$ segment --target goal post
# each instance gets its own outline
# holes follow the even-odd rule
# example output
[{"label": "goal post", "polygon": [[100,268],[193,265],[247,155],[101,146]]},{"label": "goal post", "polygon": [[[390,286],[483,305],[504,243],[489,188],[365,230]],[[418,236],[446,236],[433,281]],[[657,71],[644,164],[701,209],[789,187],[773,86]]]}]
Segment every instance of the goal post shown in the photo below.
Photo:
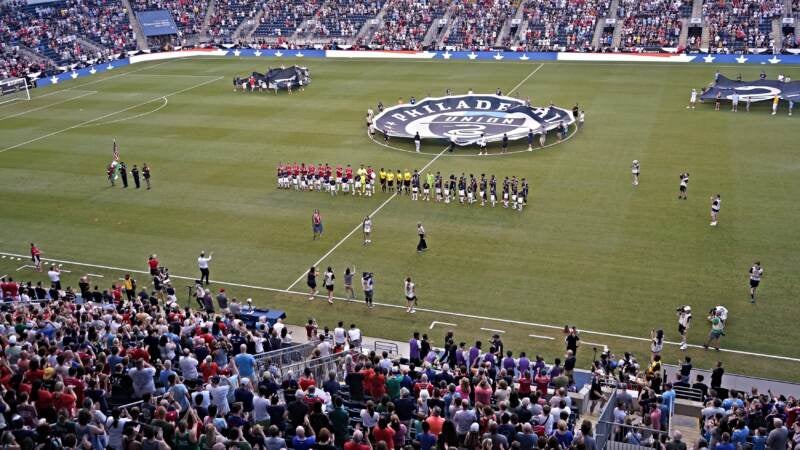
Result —
[{"label": "goal post", "polygon": [[5,79],[0,79],[0,104],[3,104],[19,100],[31,100],[27,79],[23,78],[7,78]]}]

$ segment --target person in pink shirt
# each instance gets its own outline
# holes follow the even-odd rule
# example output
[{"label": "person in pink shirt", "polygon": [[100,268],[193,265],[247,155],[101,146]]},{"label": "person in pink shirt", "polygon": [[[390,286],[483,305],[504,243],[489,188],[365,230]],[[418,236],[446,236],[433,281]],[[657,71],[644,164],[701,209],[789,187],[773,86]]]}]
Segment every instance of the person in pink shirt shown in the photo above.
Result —
[{"label": "person in pink shirt", "polygon": [[474,397],[476,403],[480,403],[484,405],[490,405],[493,392],[491,387],[487,381],[484,378],[475,388],[475,392]]}]

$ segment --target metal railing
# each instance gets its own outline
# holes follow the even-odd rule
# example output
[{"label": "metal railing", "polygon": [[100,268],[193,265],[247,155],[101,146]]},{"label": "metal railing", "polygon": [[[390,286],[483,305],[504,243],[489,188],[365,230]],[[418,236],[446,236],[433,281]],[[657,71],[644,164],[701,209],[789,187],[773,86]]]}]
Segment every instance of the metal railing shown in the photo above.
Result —
[{"label": "metal railing", "polygon": [[343,362],[348,354],[355,358],[360,354],[357,350],[352,349],[323,357],[296,362],[276,368],[276,370],[282,379],[286,377],[290,371],[295,379],[308,368],[316,380],[328,380],[328,374],[332,372],[336,374],[337,381],[344,381],[344,372],[341,368]]},{"label": "metal railing", "polygon": [[316,343],[311,342],[292,345],[275,350],[254,355],[260,372],[274,366],[279,368],[285,365],[299,362],[307,360],[311,355],[316,347]]},{"label": "metal railing", "polygon": [[635,450],[647,448],[653,448],[649,445],[656,440],[666,437],[668,439],[671,433],[673,406],[670,410],[667,430],[657,430],[640,426],[615,423],[614,410],[616,406],[618,389],[614,389],[604,408],[601,412],[595,430],[595,437],[598,449],[613,450]]}]

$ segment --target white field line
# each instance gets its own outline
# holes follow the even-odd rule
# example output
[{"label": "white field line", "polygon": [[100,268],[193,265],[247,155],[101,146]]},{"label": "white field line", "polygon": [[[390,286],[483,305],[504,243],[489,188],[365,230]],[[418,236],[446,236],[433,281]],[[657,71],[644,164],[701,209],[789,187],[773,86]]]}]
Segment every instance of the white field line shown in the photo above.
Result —
[{"label": "white field line", "polygon": [[220,76],[219,77],[178,90],[165,95],[156,97],[152,99],[124,108],[120,110],[103,115],[60,130],[55,131],[5,148],[0,150],[0,153],[15,149],[40,140],[78,128],[83,126],[127,111],[144,105],[163,98],[166,98],[218,81],[224,77]]},{"label": "white field line", "polygon": [[104,278],[104,275],[89,273],[88,273],[85,275],[95,277]]},{"label": "white field line", "polygon": [[489,328],[485,328],[481,327],[480,329],[484,331],[488,331],[498,333],[506,333],[506,331],[504,330],[495,329]]},{"label": "white field line", "polygon": [[528,336],[534,338],[550,340],[553,340],[556,339],[550,336],[546,336],[533,334],[529,334]]},{"label": "white field line", "polygon": [[506,94],[509,96],[513,94],[513,93],[529,79],[535,74],[543,67],[544,67],[544,63],[542,63],[537,67],[527,76],[522,80],[513,88]]},{"label": "white field line", "polygon": [[168,105],[168,99],[165,97],[160,97],[164,102],[153,110],[138,114],[130,117],[126,117],[119,119],[97,123],[94,123],[83,126],[83,128],[90,127],[103,126],[116,123],[127,121],[135,119],[149,115],[159,111]]},{"label": "white field line", "polygon": [[437,324],[440,325],[450,326],[453,327],[457,326],[457,324],[450,323],[446,322],[436,321],[432,321],[429,327],[429,329],[433,329]]},{"label": "white field line", "polygon": [[[591,345],[597,347],[601,347],[605,348],[607,347],[606,344],[605,344],[585,341],[581,343],[584,345]],[[689,345],[692,347],[702,347],[700,346],[695,346]]]},{"label": "white field line", "polygon": [[[501,323],[558,330],[563,330],[563,325],[552,325],[511,319],[497,318],[425,308],[415,307],[417,311],[425,312],[441,316],[450,316],[468,319],[485,320]],[[308,292],[301,292],[297,291],[214,280],[210,280],[214,284],[249,289],[308,297]],[[149,271],[124,268],[48,258],[50,261],[64,264],[118,271],[128,273],[136,273],[149,275]],[[793,362],[800,362],[800,358],[775,355],[731,349],[719,349],[720,352],[788,361]],[[596,331],[585,329],[580,329],[581,334],[589,334],[636,341],[651,342],[649,338]],[[363,300],[334,296],[333,298],[344,303],[353,303],[363,306]],[[379,306],[405,310],[406,306],[402,305],[376,302],[372,304]],[[0,251],[1,256],[8,256],[11,260],[16,257],[20,260],[28,255],[22,255]],[[194,281],[198,278],[170,274],[171,278]],[[663,341],[668,345],[680,346],[681,342]],[[603,346],[603,344],[582,341],[582,344]],[[689,344],[688,347],[702,349],[703,345]],[[326,300],[327,294],[320,294],[315,297]]]},{"label": "white field line", "polygon": [[[312,266],[316,267],[338,248],[343,243],[351,236],[356,233],[361,226],[361,224],[357,224],[349,233],[338,242]],[[443,155],[449,147],[448,145],[424,166],[421,169],[419,173],[422,175],[426,169]],[[536,72],[542,68],[544,64],[541,64],[529,74],[507,94],[510,95],[520,86],[526,81],[532,77]],[[395,192],[374,211],[369,215],[371,217],[378,213],[382,208],[397,196],[397,192]],[[290,290],[301,281],[306,276],[307,272],[305,271],[286,289]]]},{"label": "white field line", "polygon": [[0,117],[0,121],[21,116],[34,112],[45,109],[65,103],[85,97],[89,95],[97,94],[97,91],[86,91],[86,93],[65,100],[52,103],[17,113]]},{"label": "white field line", "polygon": [[[361,223],[359,223],[346,235],[338,242],[312,266],[316,267],[329,256],[343,243],[360,229],[361,229]],[[424,166],[419,171],[420,177],[424,172],[429,167],[445,153],[450,146],[447,146]],[[368,215],[372,218],[375,215],[386,205],[397,196],[397,191],[396,191],[371,213]],[[308,271],[304,271],[286,290],[290,290],[305,277]]]},{"label": "white field line", "polygon": [[[68,88],[62,89],[36,96],[32,96],[32,100],[46,97],[60,93],[60,92],[78,90],[78,88],[103,82],[118,78],[127,76],[173,62],[175,60],[171,60],[152,65],[147,65],[146,67],[142,67],[138,69],[131,70],[111,76],[82,83]],[[120,70],[125,70],[121,68],[117,68]]]}]

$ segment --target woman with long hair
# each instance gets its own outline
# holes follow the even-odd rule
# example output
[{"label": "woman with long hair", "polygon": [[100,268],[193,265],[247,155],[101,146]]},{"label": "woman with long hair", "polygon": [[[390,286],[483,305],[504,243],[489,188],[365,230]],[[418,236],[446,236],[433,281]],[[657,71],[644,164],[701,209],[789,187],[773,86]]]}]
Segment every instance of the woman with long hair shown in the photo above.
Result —
[{"label": "woman with long hair", "polygon": [[652,357],[655,358],[655,356],[660,356],[663,349],[664,341],[664,333],[662,329],[657,330],[651,330],[651,349]]},{"label": "woman with long hair", "polygon": [[457,449],[459,445],[459,440],[457,430],[455,424],[450,420],[446,420],[442,425],[442,430],[437,440],[437,450],[449,450],[450,448]]}]

